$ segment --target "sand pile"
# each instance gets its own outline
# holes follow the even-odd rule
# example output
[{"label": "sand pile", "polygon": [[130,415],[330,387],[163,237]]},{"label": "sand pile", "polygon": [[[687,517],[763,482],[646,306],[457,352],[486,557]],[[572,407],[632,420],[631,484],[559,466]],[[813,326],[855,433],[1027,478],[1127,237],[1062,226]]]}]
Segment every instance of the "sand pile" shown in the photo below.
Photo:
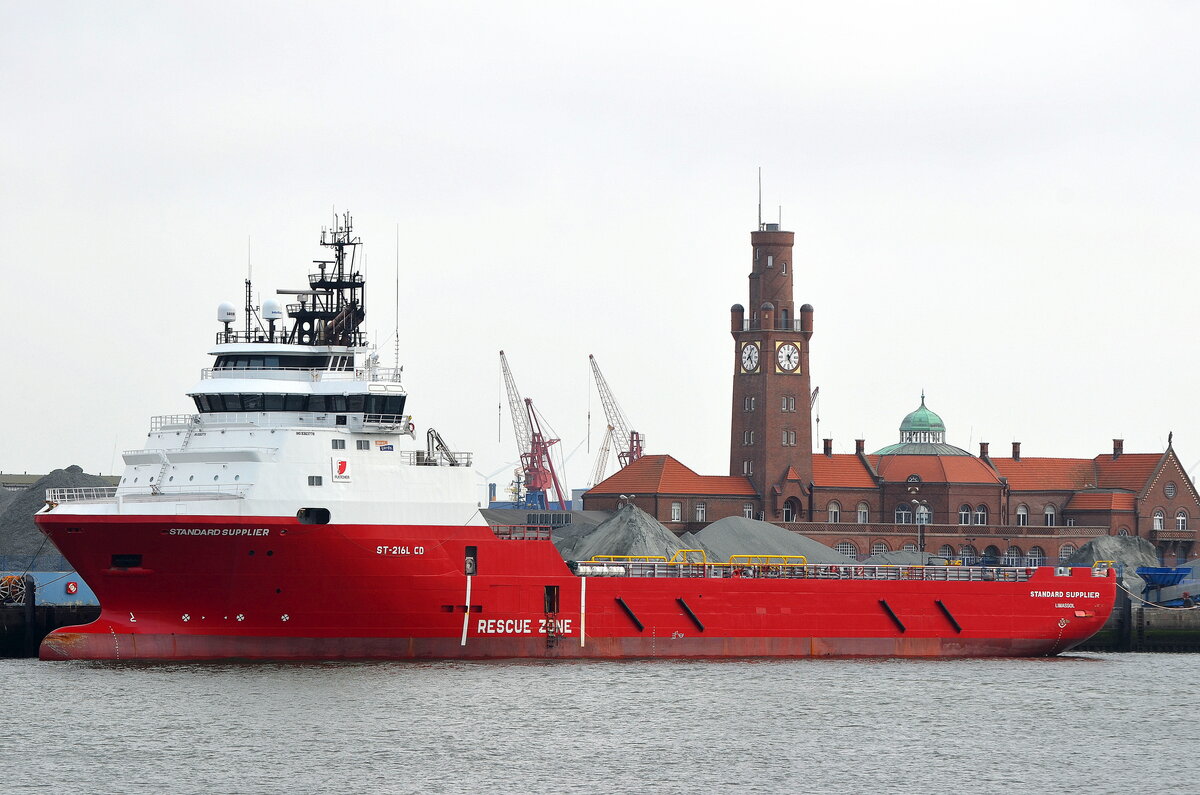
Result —
[{"label": "sand pile", "polygon": [[25,565],[32,569],[41,569],[47,566],[56,567],[61,566],[61,554],[37,528],[32,518],[34,514],[44,506],[45,490],[49,488],[65,488],[91,486],[110,486],[109,482],[100,476],[87,474],[78,466],[73,465],[63,469],[56,469],[37,481],[27,489],[16,494],[0,515],[0,555],[12,557],[31,556]]},{"label": "sand pile", "polygon": [[702,548],[707,550],[710,560],[727,561],[733,555],[804,555],[810,564],[844,564],[856,561],[806,536],[786,530],[771,523],[740,517],[727,517],[711,524],[695,534],[685,534],[680,540],[689,548]]},{"label": "sand pile", "polygon": [[[909,551],[899,550],[875,554],[868,558],[864,563],[870,565],[898,565],[905,566],[920,565],[926,562],[918,551]],[[927,552],[924,557],[929,557]]]},{"label": "sand pile", "polygon": [[650,515],[631,504],[623,506],[607,520],[587,531],[579,532],[580,528],[567,528],[555,529],[554,542],[566,560],[587,560],[596,555],[661,555],[670,558],[677,551],[684,548],[679,538]]}]

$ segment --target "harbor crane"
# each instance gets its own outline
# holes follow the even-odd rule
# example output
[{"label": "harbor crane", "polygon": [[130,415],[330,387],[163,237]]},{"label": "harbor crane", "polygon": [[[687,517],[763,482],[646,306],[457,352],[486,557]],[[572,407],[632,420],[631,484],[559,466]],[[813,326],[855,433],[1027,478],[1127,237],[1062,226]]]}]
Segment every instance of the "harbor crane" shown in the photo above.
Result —
[{"label": "harbor crane", "polygon": [[515,496],[521,508],[546,510],[550,507],[549,490],[553,487],[559,511],[566,509],[566,499],[551,457],[550,448],[559,442],[559,438],[550,438],[543,430],[544,421],[534,407],[532,399],[522,397],[517,388],[503,350],[500,350],[500,362],[509,402],[514,432],[521,461],[521,475],[525,492],[523,498],[518,492]]},{"label": "harbor crane", "polygon": [[601,371],[593,355],[588,356],[607,421],[607,429],[593,471],[590,485],[594,485],[603,479],[607,466],[610,450],[616,449],[620,469],[642,457],[644,439],[638,431],[630,430],[629,423],[619,406]]}]

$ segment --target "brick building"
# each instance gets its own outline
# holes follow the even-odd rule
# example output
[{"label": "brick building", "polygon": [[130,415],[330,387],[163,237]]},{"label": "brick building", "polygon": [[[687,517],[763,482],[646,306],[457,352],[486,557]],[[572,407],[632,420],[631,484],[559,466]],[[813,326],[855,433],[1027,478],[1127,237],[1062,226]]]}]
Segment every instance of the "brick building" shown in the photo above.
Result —
[{"label": "brick building", "polygon": [[1082,544],[1103,534],[1147,537],[1168,564],[1195,554],[1200,518],[1200,497],[1170,443],[1162,453],[1124,453],[1122,440],[1114,439],[1112,451],[1087,459],[1022,457],[1020,442],[1013,442],[1011,455],[993,458],[985,441],[976,456],[947,442],[945,422],[922,402],[901,421],[899,441],[869,454],[859,439],[854,454],[834,454],[828,438],[819,454],[812,453],[809,347],[813,332],[813,307],[793,308],[793,234],[768,223],[751,233],[750,312],[740,305],[732,306],[733,369],[730,475],[701,476],[668,455],[645,456],[592,488],[583,498],[587,509],[610,509],[630,500],[675,531],[695,530],[728,515],[760,518],[800,532],[857,557],[905,549],[970,561],[982,557],[1021,565],[1068,558]]}]

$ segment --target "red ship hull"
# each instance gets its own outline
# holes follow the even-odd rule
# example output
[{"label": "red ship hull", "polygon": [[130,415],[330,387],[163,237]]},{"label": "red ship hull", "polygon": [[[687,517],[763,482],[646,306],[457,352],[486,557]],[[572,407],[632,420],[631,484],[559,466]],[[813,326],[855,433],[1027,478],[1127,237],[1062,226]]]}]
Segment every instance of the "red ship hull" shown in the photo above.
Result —
[{"label": "red ship hull", "polygon": [[577,576],[550,541],[499,538],[486,526],[455,527],[311,525],[281,518],[70,515],[39,514],[36,521],[95,591],[102,605],[101,617],[89,625],[57,629],[42,642],[42,659],[296,659],[738,657],[968,657],[1054,655],[1085,641],[1105,623],[1116,595],[1113,571],[1086,569],[974,569],[984,580],[931,579],[921,566],[881,573],[871,567],[804,567],[803,576],[777,576],[782,569],[764,566],[714,573],[714,567],[674,567],[657,576]]}]

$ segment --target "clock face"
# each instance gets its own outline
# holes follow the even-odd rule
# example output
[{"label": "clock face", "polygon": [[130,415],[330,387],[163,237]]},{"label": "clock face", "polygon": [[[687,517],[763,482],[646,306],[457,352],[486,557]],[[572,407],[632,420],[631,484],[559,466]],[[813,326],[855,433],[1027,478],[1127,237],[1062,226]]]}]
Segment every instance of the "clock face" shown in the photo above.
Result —
[{"label": "clock face", "polygon": [[753,343],[748,343],[742,348],[741,357],[741,361],[742,369],[746,372],[753,372],[757,370],[759,359],[759,350],[757,345]]},{"label": "clock face", "polygon": [[800,361],[800,352],[796,345],[791,343],[787,343],[778,347],[777,354],[777,360],[779,368],[784,371],[793,372],[798,368]]}]

